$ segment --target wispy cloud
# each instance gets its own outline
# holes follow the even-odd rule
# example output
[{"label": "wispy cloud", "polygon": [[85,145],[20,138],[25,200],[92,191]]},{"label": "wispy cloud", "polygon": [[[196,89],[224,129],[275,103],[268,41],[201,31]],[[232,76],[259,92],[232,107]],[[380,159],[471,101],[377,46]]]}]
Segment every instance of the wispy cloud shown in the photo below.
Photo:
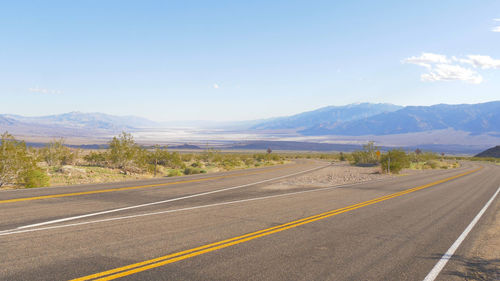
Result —
[{"label": "wispy cloud", "polygon": [[436,54],[432,53],[422,53],[419,57],[414,56],[407,58],[402,61],[404,63],[409,63],[418,65],[423,66],[427,68],[431,68],[432,64],[441,63],[448,63],[449,61],[445,55]]},{"label": "wispy cloud", "polygon": [[[495,32],[500,32],[500,26],[496,26],[492,28],[492,31]],[[497,19],[493,19],[493,21],[498,22],[500,22],[500,18],[495,18]]]},{"label": "wispy cloud", "polygon": [[30,88],[28,89],[30,92],[46,94],[59,94],[63,93],[59,90],[49,89],[41,88],[37,86],[37,87]]},{"label": "wispy cloud", "polygon": [[468,55],[466,59],[455,59],[458,61],[462,63],[470,64],[471,65],[475,68],[488,69],[495,69],[500,68],[500,60],[496,59],[491,58],[493,57],[482,55]]},{"label": "wispy cloud", "polygon": [[474,69],[500,69],[500,60],[484,55],[470,55],[460,58],[453,56],[450,59],[444,55],[429,53],[423,53],[422,55],[417,57],[413,56],[403,60],[402,62],[414,64],[425,67],[428,72],[421,75],[422,81],[464,81],[468,83],[478,84],[482,82],[483,80],[482,76]]},{"label": "wispy cloud", "polygon": [[483,80],[482,76],[472,69],[463,67],[457,64],[457,63],[462,61],[454,56],[451,60],[445,55],[430,53],[421,53],[423,55],[410,57],[401,61],[404,63],[409,63],[425,67],[428,72],[421,75],[421,81],[464,81],[468,83],[478,84],[482,82]]},{"label": "wispy cloud", "polygon": [[219,89],[220,87],[218,84],[214,83],[213,86],[214,89]]},{"label": "wispy cloud", "polygon": [[477,84],[481,83],[483,80],[482,76],[472,69],[468,69],[458,65],[446,64],[437,64],[430,69],[428,73],[422,74],[421,77],[422,81],[454,81],[458,80],[463,81],[470,83]]}]

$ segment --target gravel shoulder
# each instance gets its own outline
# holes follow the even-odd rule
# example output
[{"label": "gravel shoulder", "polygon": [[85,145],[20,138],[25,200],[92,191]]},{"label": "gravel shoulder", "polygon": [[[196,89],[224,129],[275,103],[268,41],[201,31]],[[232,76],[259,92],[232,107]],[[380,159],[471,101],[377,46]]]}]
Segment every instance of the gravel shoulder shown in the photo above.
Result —
[{"label": "gravel shoulder", "polygon": [[479,234],[473,242],[471,247],[464,256],[455,257],[459,264],[458,271],[453,273],[457,280],[500,280],[500,200],[497,200],[497,203],[490,206],[495,209],[494,214],[490,220],[484,221],[482,226],[479,230]]},{"label": "gravel shoulder", "polygon": [[360,167],[352,166],[346,162],[339,162],[320,170],[300,176],[282,180],[273,184],[262,187],[263,189],[270,190],[281,190],[301,188],[319,188],[363,182],[403,176],[411,174],[421,173],[424,171],[418,170],[403,170],[401,174],[396,175],[392,174],[390,175],[381,173],[380,167]]}]

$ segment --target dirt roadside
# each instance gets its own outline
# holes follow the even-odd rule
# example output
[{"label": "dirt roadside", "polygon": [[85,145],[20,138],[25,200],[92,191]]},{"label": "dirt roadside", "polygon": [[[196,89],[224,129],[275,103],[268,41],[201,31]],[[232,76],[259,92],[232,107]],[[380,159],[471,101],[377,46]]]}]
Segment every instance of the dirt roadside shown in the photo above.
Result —
[{"label": "dirt roadside", "polygon": [[493,216],[486,220],[480,221],[481,225],[478,229],[478,234],[472,243],[472,246],[468,250],[464,256],[457,256],[453,258],[459,265],[456,272],[448,272],[455,277],[453,280],[481,280],[496,281],[500,280],[500,200],[497,198],[496,202],[489,207],[493,209]]},{"label": "dirt roadside", "polygon": [[381,173],[379,166],[371,167],[360,167],[352,166],[346,162],[338,162],[326,168],[307,174],[283,180],[267,186],[261,187],[264,189],[279,190],[301,188],[307,187],[314,188],[320,188],[338,185],[350,184],[387,178],[396,177],[423,172],[420,170],[404,170],[398,175],[391,174],[391,175]]}]

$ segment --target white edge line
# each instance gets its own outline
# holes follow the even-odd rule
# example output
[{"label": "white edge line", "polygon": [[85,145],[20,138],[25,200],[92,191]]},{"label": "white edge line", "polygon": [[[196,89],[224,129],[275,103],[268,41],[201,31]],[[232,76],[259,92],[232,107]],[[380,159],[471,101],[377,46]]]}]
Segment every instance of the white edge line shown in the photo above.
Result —
[{"label": "white edge line", "polygon": [[[111,184],[121,184],[125,185],[132,184],[140,184],[140,182],[144,182],[151,181],[151,184],[157,184],[155,181],[159,181],[157,183],[163,185],[161,178],[145,178],[143,179],[134,179],[123,181],[114,182],[92,183],[87,183],[70,185],[58,186],[50,186],[40,187],[24,188],[4,189],[0,189],[0,193],[17,192],[21,193],[41,189],[47,190],[54,189],[64,189],[70,187],[95,187],[100,185],[104,188]],[[241,169],[230,171],[221,172],[229,174],[221,174],[221,176],[228,175],[236,175],[237,172],[244,171],[252,172],[253,171],[260,171],[273,170],[272,168],[282,167],[293,164],[289,163],[285,164],[281,164],[278,166],[270,166],[259,168]],[[197,174],[203,176],[199,177],[191,177],[191,179],[210,179],[212,175],[213,176],[218,176],[214,174]],[[176,180],[190,179],[190,175],[181,175],[183,176],[170,177],[168,178],[174,180],[171,182],[176,182]],[[170,182],[163,182],[168,183]]]},{"label": "white edge line", "polygon": [[335,188],[339,188],[340,186],[311,190],[302,191],[290,193],[261,197],[245,199],[233,201],[223,202],[205,205],[189,207],[171,210],[162,211],[142,214],[132,215],[105,219],[71,224],[62,225],[40,228],[20,230],[18,231],[13,231],[5,233],[0,233],[0,236],[29,232],[59,228],[89,224],[118,220],[134,218],[162,214],[177,212],[182,211],[192,210],[217,206],[233,204],[246,202],[267,199],[286,196],[304,193]]},{"label": "white edge line", "polygon": [[42,226],[52,224],[64,222],[78,219],[91,217],[106,214],[133,209],[155,205],[197,197],[226,191],[245,187],[264,183],[281,179],[301,174],[310,172],[324,168],[331,165],[327,165],[323,166],[282,176],[260,181],[242,185],[219,189],[217,190],[194,194],[160,201],[143,204],[120,208],[82,215],[69,217],[60,219],[54,220],[33,224],[18,227],[10,230],[0,231],[2,233],[29,228]]},{"label": "white edge line", "polygon": [[435,280],[447,263],[452,257],[458,248],[465,239],[470,232],[477,223],[496,197],[500,192],[500,186],[497,190],[485,205],[466,228],[464,231],[451,246],[447,251],[436,264],[428,274],[423,281],[431,281]]},{"label": "white edge line", "polygon": [[[197,206],[189,207],[178,209],[155,212],[149,213],[125,216],[91,221],[69,224],[61,225],[39,228],[19,230],[14,229],[10,230],[0,231],[0,236],[4,236],[23,233],[55,229],[90,224],[105,222],[149,216],[184,211],[206,208],[224,205],[234,204],[267,199],[287,196],[313,192],[330,190],[344,187],[360,185],[365,183],[368,181],[363,181],[365,182],[360,182],[351,184],[339,185],[309,190],[288,193],[254,198],[245,199],[233,201],[223,202],[206,205]],[[376,182],[386,180],[384,179],[380,179],[375,181],[369,181],[372,182]]]}]

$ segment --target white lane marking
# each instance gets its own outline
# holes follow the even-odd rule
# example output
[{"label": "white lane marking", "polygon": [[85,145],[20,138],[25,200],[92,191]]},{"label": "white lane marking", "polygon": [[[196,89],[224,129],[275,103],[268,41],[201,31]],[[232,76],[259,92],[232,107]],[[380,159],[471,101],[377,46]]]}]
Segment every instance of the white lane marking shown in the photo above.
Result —
[{"label": "white lane marking", "polygon": [[498,194],[500,193],[500,186],[494,194],[471,222],[464,231],[441,258],[425,278],[424,281],[431,281],[435,280],[447,263],[452,257],[455,252],[482,216]]},{"label": "white lane marking", "polygon": [[319,189],[303,191],[283,194],[261,197],[245,199],[233,201],[224,202],[205,205],[189,207],[178,209],[162,211],[142,214],[111,218],[99,220],[77,223],[62,225],[41,228],[29,229],[22,230],[16,231],[15,229],[10,231],[10,233],[8,229],[6,233],[0,233],[0,236],[29,232],[59,228],[89,224],[118,220],[134,218],[162,214],[191,210],[226,205],[246,202],[267,199],[286,196],[294,195],[304,193],[337,188],[341,186],[334,186],[336,187],[331,187]]},{"label": "white lane marking", "polygon": [[[335,189],[343,187],[354,186],[364,184],[368,182],[368,181],[363,181],[365,182],[361,182],[350,184],[340,185],[321,188],[310,190],[301,191],[275,195],[245,199],[233,201],[223,202],[205,205],[189,207],[177,209],[156,212],[141,214],[118,217],[77,223],[61,225],[39,228],[19,230],[15,229],[0,231],[0,236],[4,236],[22,233],[39,231],[70,227],[96,223],[127,219],[170,213],[184,211],[206,208],[224,205],[228,205],[233,204],[268,199],[272,198],[288,196],[312,192],[322,191]],[[380,179],[373,181],[369,181],[371,183],[386,180],[384,179]]]},{"label": "white lane marking", "polygon": [[14,229],[10,230],[0,231],[0,233],[8,232],[22,229],[36,227],[63,222],[96,216],[106,214],[127,210],[150,206],[155,205],[197,197],[236,189],[250,186],[264,183],[281,179],[301,174],[310,172],[324,168],[330,166],[328,165],[302,171],[282,176],[256,182],[242,185],[225,188],[191,195],[180,197],[154,202],[120,208],[82,215],[69,217],[60,219],[54,220],[33,224],[18,227]]}]

